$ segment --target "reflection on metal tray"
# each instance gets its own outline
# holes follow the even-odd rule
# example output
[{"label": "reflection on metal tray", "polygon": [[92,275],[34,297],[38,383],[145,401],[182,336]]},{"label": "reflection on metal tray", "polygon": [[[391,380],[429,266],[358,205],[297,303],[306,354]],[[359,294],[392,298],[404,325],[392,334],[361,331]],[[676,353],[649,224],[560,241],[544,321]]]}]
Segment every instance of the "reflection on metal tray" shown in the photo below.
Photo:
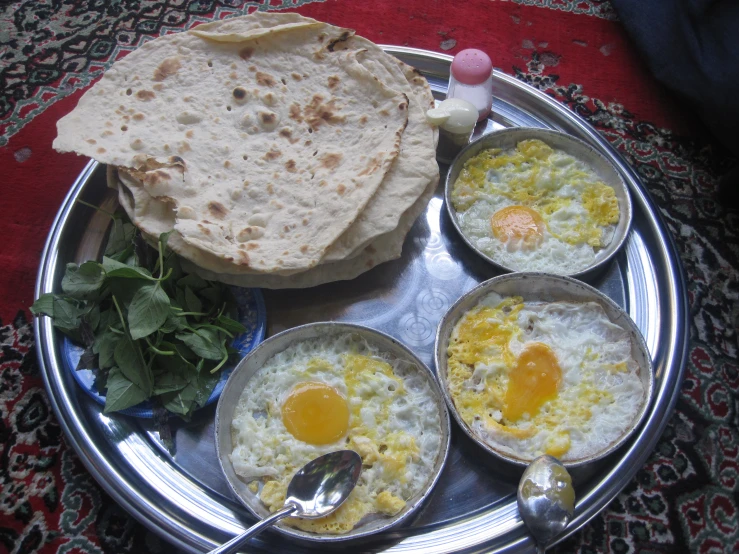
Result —
[{"label": "reflection on metal tray", "polygon": [[[576,514],[567,532],[572,533],[603,509],[634,476],[654,447],[669,418],[677,398],[686,359],[687,333],[687,299],[678,255],[665,226],[636,175],[592,127],[548,96],[506,75],[495,72],[494,116],[477,126],[477,135],[510,126],[536,126],[563,130],[595,146],[616,165],[630,188],[634,209],[633,228],[623,250],[602,272],[586,280],[626,309],[643,334],[654,361],[655,385],[649,417],[633,438],[615,454],[591,466],[573,471],[578,495]],[[214,406],[201,410],[191,422],[175,424],[176,455],[169,456],[149,423],[123,416],[103,415],[99,405],[87,397],[63,368],[59,339],[47,317],[35,322],[40,364],[52,405],[69,440],[90,472],[115,500],[147,526],[181,548],[194,552],[207,550],[254,522],[246,510],[233,498],[217,463],[213,434]],[[304,323],[328,320],[361,323],[399,338],[431,367],[435,327],[442,314],[462,294],[497,272],[469,249],[457,235],[443,207],[441,187],[406,239],[402,259],[383,264],[356,279],[305,290],[263,291],[268,311],[268,335]],[[427,503],[413,519],[391,533],[362,541],[362,549],[416,552],[487,551],[498,547],[522,552],[534,549],[516,509],[515,486],[521,472],[490,459],[453,424],[448,464]],[[96,255],[107,223],[88,208],[74,202],[79,199],[111,207],[115,200],[105,187],[105,168],[91,161],[75,182],[53,225],[41,261],[36,294],[58,290],[66,262]],[[387,51],[420,70],[427,77],[437,97],[444,97],[451,57],[408,48],[386,47]],[[317,548],[268,532],[248,545],[255,552],[291,552]]]}]

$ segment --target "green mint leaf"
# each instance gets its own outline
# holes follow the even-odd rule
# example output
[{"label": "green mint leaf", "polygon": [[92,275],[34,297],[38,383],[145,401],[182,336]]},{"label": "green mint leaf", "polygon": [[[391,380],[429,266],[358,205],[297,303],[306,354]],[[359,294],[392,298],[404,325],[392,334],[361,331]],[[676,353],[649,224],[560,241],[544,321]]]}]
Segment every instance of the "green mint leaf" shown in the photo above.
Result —
[{"label": "green mint leaf", "polygon": [[166,409],[174,413],[184,416],[189,416],[192,412],[195,406],[195,400],[198,388],[189,382],[184,388],[175,392],[165,393],[161,395],[161,400]]},{"label": "green mint leaf", "polygon": [[190,287],[185,287],[185,298],[187,310],[191,312],[202,312],[202,304],[200,300]]},{"label": "green mint leaf", "polygon": [[157,282],[140,288],[134,295],[128,308],[128,323],[131,336],[134,340],[148,336],[162,326],[170,313],[170,299]]},{"label": "green mint leaf", "polygon": [[54,321],[55,325],[61,329],[73,330],[78,328],[80,323],[80,319],[84,312],[75,301],[56,296],[53,301],[53,307]]},{"label": "green mint leaf", "polygon": [[236,336],[240,335],[246,332],[246,327],[240,323],[226,316],[222,315],[217,318],[216,323],[222,328]]},{"label": "green mint leaf", "polygon": [[185,276],[181,278],[177,281],[177,285],[182,288],[189,287],[194,291],[198,291],[207,287],[209,283],[194,273]]},{"label": "green mint leaf", "polygon": [[106,401],[104,409],[104,413],[108,413],[118,411],[134,406],[147,399],[149,395],[133,382],[126,378],[122,371],[118,368],[113,367],[108,374],[107,382]]},{"label": "green mint leaf", "polygon": [[114,351],[119,341],[127,340],[114,334],[113,332],[107,330],[98,334],[96,337],[92,347],[94,353],[98,354],[98,364],[101,369],[107,369],[113,367],[115,364]]},{"label": "green mint leaf", "polygon": [[68,264],[61,285],[63,290],[66,294],[75,298],[83,299],[87,299],[95,297],[102,287],[105,279],[105,275],[100,264],[93,261],[89,261],[78,266],[72,263]]},{"label": "green mint leaf", "polygon": [[145,393],[150,397],[153,387],[153,378],[151,374],[151,370],[143,363],[143,359],[136,344],[130,340],[125,338],[119,340],[116,345],[114,351],[114,359],[116,364],[125,377],[136,385]]},{"label": "green mint leaf", "polygon": [[97,363],[96,356],[94,352],[92,347],[87,347],[84,351],[81,356],[75,369],[78,371],[82,369],[93,369],[97,367]]},{"label": "green mint leaf", "polygon": [[158,373],[155,378],[153,393],[157,395],[178,391],[184,389],[190,381],[184,371],[176,370],[174,371],[168,370]]},{"label": "green mint leaf", "polygon": [[180,340],[184,343],[199,357],[212,360],[221,360],[225,354],[225,350],[224,341],[217,332],[211,329],[202,329],[195,333],[181,333],[176,335],[176,338]]},{"label": "green mint leaf", "polygon": [[36,300],[30,308],[31,313],[35,316],[44,315],[52,317],[54,316],[53,307],[55,296],[53,293],[44,293]]},{"label": "green mint leaf", "polygon": [[211,395],[216,385],[219,381],[221,377],[219,373],[211,374],[210,371],[201,371],[198,377],[195,395],[195,402],[198,407],[203,407]]},{"label": "green mint leaf", "polygon": [[122,252],[131,246],[135,232],[135,228],[133,224],[119,220],[121,219],[115,219],[109,236],[105,251],[105,256],[111,256]]},{"label": "green mint leaf", "polygon": [[99,326],[100,322],[101,313],[99,305],[95,304],[90,307],[85,315],[86,320],[90,326],[90,328],[93,332],[97,330]]},{"label": "green mint leaf", "polygon": [[198,294],[210,301],[211,305],[220,307],[223,303],[223,290],[221,286],[210,286],[206,288],[199,291]]},{"label": "green mint leaf", "polygon": [[159,329],[164,335],[169,334],[179,330],[183,330],[186,325],[186,321],[185,317],[180,317],[170,311],[164,324]]},{"label": "green mint leaf", "polygon": [[127,265],[108,257],[104,257],[102,266],[109,278],[117,277],[133,279],[141,279],[154,280],[150,272],[146,268]]},{"label": "green mint leaf", "polygon": [[186,345],[178,342],[175,346],[178,353],[180,357],[186,360],[193,360],[197,357],[195,353]]}]

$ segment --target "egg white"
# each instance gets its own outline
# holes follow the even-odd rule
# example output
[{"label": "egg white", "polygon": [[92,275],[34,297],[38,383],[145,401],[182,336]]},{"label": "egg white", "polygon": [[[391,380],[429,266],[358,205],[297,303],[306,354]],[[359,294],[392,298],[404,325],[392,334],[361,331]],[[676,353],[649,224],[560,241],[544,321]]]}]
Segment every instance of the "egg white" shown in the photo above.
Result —
[{"label": "egg white", "polygon": [[[515,422],[504,421],[500,402],[490,401],[489,393],[504,397],[515,364],[500,351],[489,347],[470,368],[471,373],[459,387],[450,387],[450,393],[462,417],[478,437],[493,448],[516,458],[530,460],[560,446],[566,436],[570,447],[556,456],[565,462],[595,455],[617,441],[632,424],[643,402],[645,393],[638,366],[631,353],[631,340],[627,331],[610,321],[599,303],[549,302],[514,302],[520,309],[497,309],[505,299],[493,292],[466,314],[455,327],[451,339],[458,337],[458,331],[464,319],[478,317],[480,307],[494,308],[494,316],[488,319],[505,323],[502,332],[509,334],[504,343],[515,359],[531,343],[544,343],[554,352],[562,372],[562,379],[555,398],[545,403],[536,414],[526,414]],[[464,410],[464,406],[487,406],[485,410]]]},{"label": "egg white", "polygon": [[[430,385],[418,367],[390,356],[350,334],[297,342],[270,359],[251,378],[238,403],[232,426],[233,451],[231,459],[235,472],[246,482],[255,481],[254,490],[272,511],[281,505],[287,484],[294,473],[307,462],[323,454],[343,448],[355,449],[363,457],[364,467],[358,484],[348,501],[331,517],[313,521],[292,519],[288,522],[305,530],[329,533],[347,532],[364,515],[379,512],[389,515],[425,487],[432,477],[435,463],[441,449],[440,414]],[[297,440],[286,428],[281,417],[281,406],[294,386],[304,382],[319,382],[329,385],[346,398],[351,413],[347,435],[331,444],[313,445]],[[390,364],[393,373],[355,371],[350,375],[345,367],[347,352]]]}]

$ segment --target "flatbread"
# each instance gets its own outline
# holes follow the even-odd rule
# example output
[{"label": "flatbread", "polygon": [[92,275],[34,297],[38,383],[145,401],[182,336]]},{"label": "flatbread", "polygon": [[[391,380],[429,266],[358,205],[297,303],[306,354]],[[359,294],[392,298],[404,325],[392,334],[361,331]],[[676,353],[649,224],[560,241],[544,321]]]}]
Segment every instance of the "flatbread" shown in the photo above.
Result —
[{"label": "flatbread", "polygon": [[130,169],[151,197],[172,205],[176,215],[174,226],[185,243],[248,271],[267,273],[301,271],[317,265],[327,250],[353,223],[376,192],[400,150],[400,139],[408,120],[408,96],[385,85],[359,61],[360,50],[334,50],[332,45],[353,32],[292,15],[287,19],[267,14],[244,18],[250,24],[236,36],[220,22],[202,25],[190,32],[169,35],[147,43],[116,64],[83,97],[75,110],[58,122],[57,151],[75,151],[109,164]]},{"label": "flatbread", "polygon": [[[425,111],[434,106],[434,99],[427,81],[410,67],[384,52],[379,46],[364,38],[346,33],[332,44],[333,51],[355,52],[359,62],[384,84],[407,95],[409,99],[408,124],[401,138],[400,152],[374,195],[352,225],[330,246],[320,263],[340,260],[359,254],[372,239],[396,228],[400,218],[422,193],[431,180],[438,179],[439,171],[435,156],[438,130],[426,122]],[[260,22],[262,32],[270,25],[280,26],[315,21],[292,14],[286,15],[270,14],[270,18],[238,17],[207,25],[207,29],[216,40],[238,41],[257,30],[256,21]],[[336,27],[323,23],[314,30],[319,36],[323,33],[333,36],[337,35]]]},{"label": "flatbread", "polygon": [[[380,264],[400,257],[405,237],[420,214],[424,212],[438,185],[438,177],[428,183],[424,192],[401,217],[395,229],[374,239],[352,258],[323,264],[303,272],[289,275],[235,274],[206,269],[202,266],[217,267],[220,260],[198,251],[188,251],[189,245],[183,242],[177,231],[173,231],[168,240],[168,246],[174,250],[186,252],[181,259],[182,267],[189,272],[194,272],[206,279],[219,281],[237,286],[275,289],[298,288],[307,288],[330,282],[352,279]],[[108,184],[119,191],[119,201],[131,220],[139,227],[148,241],[155,245],[159,235],[168,231],[174,218],[173,210],[164,203],[153,201],[147,193],[122,176],[119,181],[114,168],[108,167]],[[198,262],[193,264],[193,257]]]}]

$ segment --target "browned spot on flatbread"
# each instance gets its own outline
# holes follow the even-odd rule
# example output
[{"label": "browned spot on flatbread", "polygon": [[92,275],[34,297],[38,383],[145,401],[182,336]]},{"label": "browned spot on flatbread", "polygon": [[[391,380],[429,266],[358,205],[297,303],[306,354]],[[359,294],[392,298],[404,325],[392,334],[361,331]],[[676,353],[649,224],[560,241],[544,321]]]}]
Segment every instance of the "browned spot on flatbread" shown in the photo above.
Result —
[{"label": "browned spot on flatbread", "polygon": [[339,184],[336,190],[339,195],[343,195],[346,191],[346,186],[343,184]]},{"label": "browned spot on flatbread", "polygon": [[191,148],[188,142],[184,141],[183,141],[178,149],[178,153],[183,153],[187,152],[191,150]]},{"label": "browned spot on flatbread", "polygon": [[226,207],[222,204],[215,201],[210,201],[207,206],[209,211],[211,215],[218,219],[223,219],[229,212]]},{"label": "browned spot on flatbread", "polygon": [[259,245],[256,243],[250,242],[246,244],[248,250],[253,250],[259,248]]},{"label": "browned spot on flatbread", "polygon": [[207,227],[201,224],[198,224],[198,227],[202,233],[208,236],[209,236],[212,234],[210,229]]},{"label": "browned spot on flatbread", "polygon": [[282,155],[282,152],[278,150],[270,149],[262,158],[269,161],[274,160]]},{"label": "browned spot on flatbread", "polygon": [[321,156],[320,160],[322,166],[328,169],[333,169],[337,167],[341,160],[343,156],[341,153],[329,153]]},{"label": "browned spot on flatbread", "polygon": [[86,142],[92,145],[96,144],[98,142],[94,139],[86,139]]},{"label": "browned spot on flatbread", "polygon": [[381,167],[382,163],[382,156],[378,155],[370,159],[368,163],[364,169],[357,175],[361,176],[366,175],[370,175],[376,172]]},{"label": "browned spot on flatbread", "polygon": [[142,121],[145,117],[143,113],[137,113],[133,115],[133,120],[138,121]]},{"label": "browned spot on flatbread", "polygon": [[296,168],[296,163],[294,160],[290,159],[285,163],[285,167],[287,171],[291,173],[295,173],[297,171]]},{"label": "browned spot on flatbread", "polygon": [[154,80],[159,82],[164,80],[170,76],[176,74],[181,67],[179,58],[173,57],[175,58],[168,58],[162,61],[161,63],[154,72]]},{"label": "browned spot on flatbread", "polygon": [[370,268],[374,267],[374,261],[371,259],[369,259],[366,263],[366,267]]},{"label": "browned spot on flatbread", "polygon": [[307,253],[308,249],[308,247],[307,245],[303,245],[300,247],[300,251],[303,253]]},{"label": "browned spot on flatbread", "polygon": [[338,110],[333,99],[325,103],[322,95],[315,94],[309,104],[305,106],[304,114],[304,119],[314,131],[318,129],[325,123],[332,124],[341,123],[345,121],[345,117],[338,114]]},{"label": "browned spot on flatbread", "polygon": [[380,114],[386,117],[389,116],[389,112],[385,109],[383,109],[379,111]]},{"label": "browned spot on flatbread", "polygon": [[251,64],[248,68],[249,71],[254,72],[256,71],[256,66],[252,65]]},{"label": "browned spot on flatbread", "polygon": [[360,124],[366,124],[368,120],[368,116],[366,115],[362,115],[359,119]]},{"label": "browned spot on flatbread", "polygon": [[109,130],[104,130],[101,134],[102,137],[105,137],[113,135],[113,132]]},{"label": "browned spot on flatbread", "polygon": [[407,104],[405,103],[400,103],[398,107],[398,108],[400,111],[404,111],[407,107]]},{"label": "browned spot on flatbread", "polygon": [[171,178],[170,174],[165,171],[158,170],[147,172],[144,176],[144,182],[149,185],[156,185],[166,181],[169,181]]},{"label": "browned spot on flatbread", "polygon": [[105,148],[101,147],[97,149],[97,152],[100,154],[104,154],[107,150]]},{"label": "browned spot on flatbread", "polygon": [[370,254],[374,254],[376,252],[376,248],[374,246],[370,245],[365,248],[365,251]]},{"label": "browned spot on flatbread", "polygon": [[162,91],[164,87],[163,84],[159,83],[156,84],[152,86],[153,89],[158,92]]},{"label": "browned spot on flatbread", "polygon": [[245,60],[245,61],[250,59],[253,54],[254,50],[254,49],[249,47],[245,47],[240,50],[239,51],[239,55],[241,59]]},{"label": "browned spot on flatbread", "polygon": [[144,101],[149,101],[156,97],[155,96],[154,92],[147,90],[138,90],[135,95],[139,100]]},{"label": "browned spot on flatbread", "polygon": [[225,160],[223,165],[224,165],[225,168],[230,168],[232,164],[231,163],[229,160]]},{"label": "browned spot on flatbread", "polygon": [[249,264],[249,257],[247,253],[242,251],[239,251],[239,258],[238,265],[248,266]]},{"label": "browned spot on flatbread", "polygon": [[237,87],[235,88],[234,88],[232,93],[234,98],[237,100],[243,100],[246,96],[246,90],[242,87]]},{"label": "browned spot on flatbread", "polygon": [[256,80],[259,85],[264,86],[273,87],[276,83],[274,77],[269,74],[263,72],[257,71],[255,76]]},{"label": "browned spot on flatbread", "polygon": [[188,130],[185,134],[187,138],[193,138],[194,134],[194,131],[192,130]]},{"label": "browned spot on flatbread", "polygon": [[279,135],[287,139],[292,145],[300,140],[292,137],[292,133],[291,129],[287,128],[284,128],[279,131]]},{"label": "browned spot on flatbread", "polygon": [[267,186],[267,192],[272,195],[273,193],[274,195],[274,187],[272,183],[269,183]]},{"label": "browned spot on flatbread", "polygon": [[289,117],[294,120],[298,122],[302,122],[303,120],[301,109],[297,103],[290,104],[289,113]]},{"label": "browned spot on flatbread", "polygon": [[340,81],[339,77],[335,75],[332,75],[328,77],[328,87],[329,89],[333,89],[338,85]]},{"label": "browned spot on flatbread", "polygon": [[301,81],[302,80],[302,76],[298,73],[293,72],[291,75],[292,78],[297,81]]},{"label": "browned spot on flatbread", "polygon": [[277,117],[275,113],[271,112],[264,112],[260,111],[258,115],[263,125],[272,125],[276,123]]},{"label": "browned spot on flatbread", "polygon": [[333,52],[339,43],[346,41],[350,36],[354,32],[345,31],[337,38],[329,42],[327,46],[328,51]]}]

